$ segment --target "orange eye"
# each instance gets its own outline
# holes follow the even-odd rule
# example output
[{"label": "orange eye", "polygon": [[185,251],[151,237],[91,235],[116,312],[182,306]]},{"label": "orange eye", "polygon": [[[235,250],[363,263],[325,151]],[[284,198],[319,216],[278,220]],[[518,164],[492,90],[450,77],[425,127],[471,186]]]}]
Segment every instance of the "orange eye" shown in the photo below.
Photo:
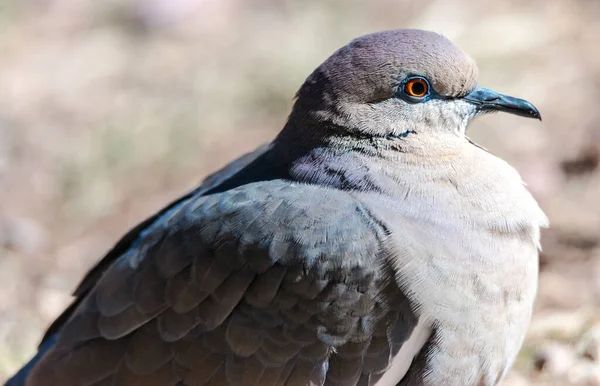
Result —
[{"label": "orange eye", "polygon": [[419,78],[414,78],[407,81],[404,86],[404,91],[407,95],[418,98],[422,98],[426,96],[429,92],[429,86],[426,80]]}]

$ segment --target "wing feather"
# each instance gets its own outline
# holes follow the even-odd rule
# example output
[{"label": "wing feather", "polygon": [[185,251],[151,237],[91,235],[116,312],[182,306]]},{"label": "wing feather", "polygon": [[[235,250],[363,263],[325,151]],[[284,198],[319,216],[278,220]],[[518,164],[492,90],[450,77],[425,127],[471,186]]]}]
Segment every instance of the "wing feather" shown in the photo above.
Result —
[{"label": "wing feather", "polygon": [[[305,385],[351,386],[368,383],[389,366],[393,355],[410,335],[416,319],[406,298],[400,295],[386,260],[385,230],[348,194],[337,190],[275,180],[245,185],[225,192],[191,198],[152,226],[134,248],[120,255],[89,291],[60,331],[55,345],[42,359],[32,372],[31,385],[67,384],[75,378],[83,386],[107,383],[111,376],[114,385],[198,385],[221,386],[254,385]],[[86,361],[93,357],[104,363],[96,366]],[[102,359],[107,351],[113,354],[108,364]],[[55,372],[56,364],[62,364],[60,373]]]}]

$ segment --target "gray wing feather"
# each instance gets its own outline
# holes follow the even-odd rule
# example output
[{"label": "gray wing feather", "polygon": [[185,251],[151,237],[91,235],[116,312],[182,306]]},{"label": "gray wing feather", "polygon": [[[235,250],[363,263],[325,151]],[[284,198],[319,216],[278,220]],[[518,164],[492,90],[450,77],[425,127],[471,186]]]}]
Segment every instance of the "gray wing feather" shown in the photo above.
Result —
[{"label": "gray wing feather", "polygon": [[391,356],[409,335],[415,320],[406,298],[400,298],[382,248],[385,230],[346,192],[274,180],[246,185],[226,192],[192,198],[149,228],[140,243],[119,257],[107,270],[62,329],[54,346],[33,370],[30,385],[215,385],[363,385],[387,367]]}]

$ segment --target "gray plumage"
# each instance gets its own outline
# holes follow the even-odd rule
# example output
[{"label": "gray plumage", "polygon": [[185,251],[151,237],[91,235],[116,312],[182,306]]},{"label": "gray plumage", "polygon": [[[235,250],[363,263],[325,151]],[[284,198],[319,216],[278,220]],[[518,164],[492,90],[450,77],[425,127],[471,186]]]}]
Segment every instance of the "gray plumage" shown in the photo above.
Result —
[{"label": "gray plumage", "polygon": [[[84,279],[75,293],[76,300],[48,330],[37,357],[6,385],[15,386],[63,385],[68,386],[240,386],[265,385],[390,386],[495,386],[508,371],[524,339],[536,290],[539,231],[548,221],[512,167],[469,141],[464,132],[473,117],[492,110],[539,118],[537,110],[528,102],[476,87],[477,68],[471,59],[443,36],[419,30],[394,30],[360,37],[336,52],[311,74],[299,91],[288,122],[275,141],[243,157],[206,179],[201,186],[130,231]],[[412,91],[407,84],[415,80],[420,84]]]}]

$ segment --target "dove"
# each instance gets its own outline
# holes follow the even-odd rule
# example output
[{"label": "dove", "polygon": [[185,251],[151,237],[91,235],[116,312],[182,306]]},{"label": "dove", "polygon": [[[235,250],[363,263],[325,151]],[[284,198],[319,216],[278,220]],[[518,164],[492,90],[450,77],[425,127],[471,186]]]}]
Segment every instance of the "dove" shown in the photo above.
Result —
[{"label": "dove", "polygon": [[504,112],[524,117],[542,119],[532,103],[478,86],[476,62],[445,37],[434,32],[398,29],[358,37],[326,59],[301,86],[286,124],[274,140],[217,171],[196,188],[129,231],[80,282],[73,302],[48,329],[34,358],[6,384],[10,386],[311,386],[496,386],[509,370],[522,345],[531,316],[537,285],[540,229],[549,225],[546,217],[516,171],[504,161],[469,140],[465,132],[472,119],[491,112]]}]

